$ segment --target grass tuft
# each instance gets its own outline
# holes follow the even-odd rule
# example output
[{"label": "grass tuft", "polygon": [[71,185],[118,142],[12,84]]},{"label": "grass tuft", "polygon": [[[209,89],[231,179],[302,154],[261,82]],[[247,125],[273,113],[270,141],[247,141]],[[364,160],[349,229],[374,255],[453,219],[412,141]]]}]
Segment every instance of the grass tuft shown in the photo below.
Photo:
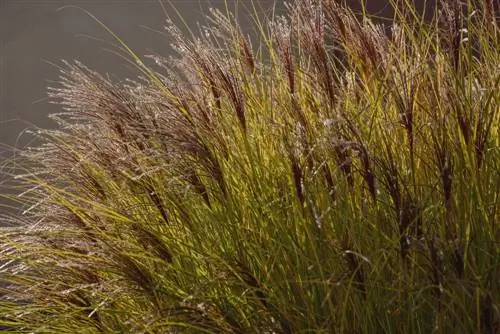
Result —
[{"label": "grass tuft", "polygon": [[[386,26],[333,0],[295,0],[284,17],[273,17],[267,25],[255,18],[261,41],[258,46],[242,31],[233,15],[211,11],[211,23],[200,36],[188,39],[170,21],[166,29],[178,55],[174,59],[152,56],[157,65],[148,67],[141,59],[138,69],[144,76],[118,84],[77,62],[64,62],[58,86],[49,89],[51,100],[64,111],[50,116],[59,124],[56,130],[37,129],[33,134],[44,144],[22,150],[3,170],[16,184],[18,196],[4,195],[23,204],[23,213],[8,218],[8,226],[2,228],[0,259],[0,324],[4,331],[23,333],[432,333],[498,333],[500,329],[500,226],[500,36],[494,1],[472,2],[442,1],[434,16],[425,20],[410,3],[393,1],[394,17]],[[118,40],[134,63],[139,58],[122,40]]]}]

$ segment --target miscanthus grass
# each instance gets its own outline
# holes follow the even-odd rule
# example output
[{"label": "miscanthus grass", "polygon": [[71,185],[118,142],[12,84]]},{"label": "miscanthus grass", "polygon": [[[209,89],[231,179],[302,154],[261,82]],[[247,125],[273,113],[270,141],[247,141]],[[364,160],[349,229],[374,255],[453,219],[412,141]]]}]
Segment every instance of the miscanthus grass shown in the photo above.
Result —
[{"label": "miscanthus grass", "polygon": [[6,331],[25,333],[499,333],[500,322],[500,213],[500,33],[493,1],[473,2],[442,1],[431,19],[424,20],[409,3],[394,3],[394,19],[382,25],[332,0],[298,0],[289,5],[288,14],[265,22],[254,16],[260,44],[255,44],[241,31],[235,19],[216,10],[210,14],[213,25],[191,40],[171,23],[166,27],[178,57],[153,57],[157,65],[148,66],[123,45],[141,74],[135,81],[116,83],[75,61],[62,65],[60,83],[49,91],[51,99],[65,111],[52,115],[59,128],[34,132],[45,144],[23,150],[8,170],[17,178],[23,213],[3,222],[0,271],[1,288],[0,323]]}]

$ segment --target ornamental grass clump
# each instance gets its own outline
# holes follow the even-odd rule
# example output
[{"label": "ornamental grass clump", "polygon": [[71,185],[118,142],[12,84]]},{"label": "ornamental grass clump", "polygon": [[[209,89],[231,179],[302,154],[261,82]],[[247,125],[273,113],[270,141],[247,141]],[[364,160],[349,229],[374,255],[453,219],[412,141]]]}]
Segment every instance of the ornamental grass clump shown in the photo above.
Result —
[{"label": "ornamental grass clump", "polygon": [[500,31],[492,0],[476,4],[442,1],[433,18],[425,19],[408,3],[394,6],[394,19],[383,25],[333,0],[297,0],[288,6],[287,17],[275,17],[267,23],[255,16],[260,45],[242,32],[233,16],[211,11],[212,26],[190,41],[170,22],[167,27],[178,57],[151,56],[157,64],[149,66],[126,47],[141,76],[123,83],[114,82],[78,62],[65,62],[58,85],[49,90],[50,98],[65,111],[50,116],[58,123],[58,129],[34,131],[43,144],[23,150],[12,162],[24,211],[2,229],[0,324],[7,330],[24,333],[498,333],[500,329],[500,150]]}]

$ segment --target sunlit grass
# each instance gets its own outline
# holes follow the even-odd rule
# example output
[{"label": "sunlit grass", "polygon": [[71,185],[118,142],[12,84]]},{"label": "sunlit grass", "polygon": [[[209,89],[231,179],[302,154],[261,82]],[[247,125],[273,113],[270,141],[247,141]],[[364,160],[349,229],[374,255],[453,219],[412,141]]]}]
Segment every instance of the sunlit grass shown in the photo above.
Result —
[{"label": "sunlit grass", "polygon": [[[444,1],[433,21],[424,21],[409,4],[398,8],[390,26],[381,27],[365,15],[359,16],[332,0],[296,0],[285,18],[255,22],[262,41],[258,48],[241,31],[230,15],[212,11],[213,26],[192,42],[171,24],[167,28],[179,57],[175,60],[154,56],[157,68],[139,64],[143,77],[125,84],[114,83],[79,63],[65,63],[59,85],[49,91],[52,100],[66,111],[52,115],[59,129],[37,131],[45,145],[24,150],[11,164],[19,172],[11,172],[23,186],[24,215],[11,218],[12,226],[2,231],[0,325],[17,332],[70,333],[199,333],[493,333],[499,330],[499,288],[500,102],[500,39],[492,2],[462,7],[452,1]],[[141,59],[123,44],[133,60]]]}]

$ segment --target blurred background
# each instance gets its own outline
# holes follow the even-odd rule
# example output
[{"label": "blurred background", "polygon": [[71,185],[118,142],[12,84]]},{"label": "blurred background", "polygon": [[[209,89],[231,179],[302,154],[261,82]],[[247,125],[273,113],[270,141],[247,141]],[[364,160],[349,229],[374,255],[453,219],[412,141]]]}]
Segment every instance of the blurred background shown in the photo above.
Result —
[{"label": "blurred background", "polygon": [[[33,0],[0,0],[0,142],[9,145],[22,145],[27,142],[18,134],[32,123],[44,127],[53,125],[46,117],[48,113],[57,111],[57,107],[46,102],[46,87],[59,77],[56,65],[60,65],[62,59],[69,60],[77,59],[101,73],[108,74],[117,80],[138,75],[136,70],[109,50],[115,48],[108,43],[116,43],[106,30],[81,9],[89,11],[109,27],[140,55],[155,53],[164,54],[170,52],[169,41],[162,35],[165,22],[165,14],[159,0],[79,0],[75,1]],[[206,24],[206,15],[210,7],[217,7],[224,10],[224,0],[175,0],[171,2],[190,26],[196,30],[197,21],[201,25]],[[230,10],[237,6],[243,26],[248,26],[249,14],[244,12],[252,9],[248,1],[228,1]],[[273,2],[268,0],[254,2],[264,11],[271,12]],[[164,9],[175,19],[175,11],[164,0]],[[276,5],[278,10],[284,6]]]},{"label": "blurred background", "polygon": [[[166,55],[171,51],[168,39],[162,34],[166,16],[164,9],[175,19],[177,10],[193,30],[197,31],[197,24],[206,26],[209,7],[225,9],[226,3],[230,11],[237,12],[238,18],[243,28],[251,34],[251,22],[252,4],[250,0],[160,0],[144,0],[0,0],[0,167],[9,154],[7,147],[23,147],[29,144],[30,137],[22,132],[34,125],[41,127],[50,127],[54,125],[46,116],[51,113],[60,111],[57,106],[47,103],[46,88],[54,83],[58,76],[57,66],[61,64],[61,60],[80,60],[89,67],[116,80],[137,76],[137,70],[109,50],[116,49],[109,43],[115,43],[112,36],[101,26],[81,9],[86,10],[94,15],[111,29],[140,55],[156,53]],[[284,1],[276,0],[253,0],[255,7],[264,16],[271,16],[273,10],[279,13],[284,13]],[[382,16],[391,16],[389,1],[369,0],[366,5],[369,12]],[[0,197],[0,213],[8,209]],[[355,8],[359,8],[359,0],[347,1]],[[424,0],[417,0],[422,8]]]}]

